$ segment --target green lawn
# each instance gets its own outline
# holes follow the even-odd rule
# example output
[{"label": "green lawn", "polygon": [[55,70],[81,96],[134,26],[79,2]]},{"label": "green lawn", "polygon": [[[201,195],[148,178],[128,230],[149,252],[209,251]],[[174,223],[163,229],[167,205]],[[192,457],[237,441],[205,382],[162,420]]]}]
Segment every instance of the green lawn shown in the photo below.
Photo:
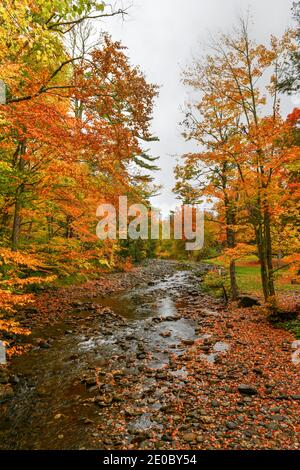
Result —
[{"label": "green lawn", "polygon": [[[254,264],[256,258],[250,257],[243,261],[237,263],[236,269],[237,281],[240,291],[244,293],[252,293],[261,294],[261,286],[260,267],[258,264]],[[290,292],[288,291],[300,292],[300,285],[295,285],[291,284],[290,279],[288,278],[286,270],[283,269],[277,273],[275,279],[276,290],[279,292]],[[217,265],[221,265],[223,264],[215,260],[206,260],[203,262],[210,264]]]}]

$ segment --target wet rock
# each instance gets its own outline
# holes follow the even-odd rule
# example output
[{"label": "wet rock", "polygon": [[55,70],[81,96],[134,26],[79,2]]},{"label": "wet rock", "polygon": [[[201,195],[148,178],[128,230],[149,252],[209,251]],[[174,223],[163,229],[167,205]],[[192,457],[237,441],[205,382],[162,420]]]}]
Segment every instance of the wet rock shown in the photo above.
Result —
[{"label": "wet rock", "polygon": [[146,358],[146,354],[144,353],[138,353],[137,356],[138,359],[141,360],[145,359]]},{"label": "wet rock", "polygon": [[126,336],[125,339],[127,341],[135,340],[136,338],[137,337],[133,334],[130,334]]},{"label": "wet rock", "polygon": [[161,332],[160,335],[161,336],[165,338],[170,337],[171,336],[171,332],[169,331],[164,331],[166,332]]},{"label": "wet rock", "polygon": [[193,289],[193,290],[188,291],[188,293],[189,295],[194,297],[198,296],[199,292],[198,291]]},{"label": "wet rock", "polygon": [[176,321],[180,320],[181,317],[178,315],[169,315],[171,316],[167,316],[165,319],[165,321]]},{"label": "wet rock", "polygon": [[191,339],[183,339],[182,342],[184,345],[193,345],[195,342],[195,340]]},{"label": "wet rock", "polygon": [[87,378],[84,380],[86,384],[87,387],[91,387],[96,385],[97,383],[96,378],[94,377],[91,377]]},{"label": "wet rock", "polygon": [[241,394],[249,396],[253,396],[258,394],[258,392],[256,388],[254,386],[245,384],[242,384],[238,386],[238,390]]},{"label": "wet rock", "polygon": [[112,398],[104,398],[100,396],[94,398],[94,403],[101,408],[104,408],[110,406],[112,402]]}]

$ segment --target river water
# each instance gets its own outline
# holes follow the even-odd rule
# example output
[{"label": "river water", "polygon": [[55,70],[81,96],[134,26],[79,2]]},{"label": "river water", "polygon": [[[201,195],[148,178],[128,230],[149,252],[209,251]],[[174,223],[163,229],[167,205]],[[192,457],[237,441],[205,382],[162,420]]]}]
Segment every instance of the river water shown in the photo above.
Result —
[{"label": "river water", "polygon": [[[113,444],[105,440],[103,432],[110,420],[109,401],[113,396],[116,404],[115,392],[122,393],[119,405],[115,404],[110,413],[123,412],[124,398],[139,400],[136,390],[138,384],[143,392],[140,405],[142,411],[132,418],[122,435],[121,447],[137,433],[155,427],[155,413],[164,403],[164,389],[153,372],[162,373],[169,364],[170,354],[181,355],[187,350],[186,342],[192,342],[196,337],[194,321],[181,317],[175,304],[182,294],[197,283],[190,271],[178,271],[172,275],[140,287],[129,290],[107,298],[92,298],[93,309],[85,307],[91,299],[83,298],[76,319],[50,328],[48,333],[53,338],[50,349],[36,348],[24,355],[13,360],[12,371],[16,378],[16,395],[10,403],[0,428],[0,449],[93,449],[109,447]],[[173,372],[178,387],[186,377],[186,370],[182,368]],[[107,313],[99,316],[91,313],[100,305]],[[119,371],[111,382],[105,379],[115,370]],[[99,389],[107,401],[103,403],[99,397]],[[97,399],[101,408],[94,406]],[[157,424],[157,433],[161,425]]]}]

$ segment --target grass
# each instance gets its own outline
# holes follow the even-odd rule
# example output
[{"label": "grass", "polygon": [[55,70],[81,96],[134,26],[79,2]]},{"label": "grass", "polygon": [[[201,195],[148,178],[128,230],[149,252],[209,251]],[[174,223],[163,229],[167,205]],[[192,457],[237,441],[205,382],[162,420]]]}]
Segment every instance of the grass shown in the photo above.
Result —
[{"label": "grass", "polygon": [[[260,271],[260,266],[255,257],[249,257],[242,262],[238,262],[236,266],[236,273],[237,281],[240,291],[246,294],[255,294],[261,297],[262,293]],[[275,278],[275,284],[276,290],[279,294],[300,292],[300,286],[292,284],[287,269],[283,269],[278,271]],[[273,325],[275,328],[279,328],[287,330],[294,334],[297,339],[300,339],[300,320],[297,318],[284,321],[277,320]],[[216,260],[206,260],[205,263],[215,265],[217,266],[224,265]]]},{"label": "grass", "polygon": [[[251,256],[242,261],[236,263],[236,273],[237,281],[240,291],[244,293],[261,295],[261,283],[260,266],[255,257]],[[300,292],[300,285],[295,285],[291,284],[291,280],[288,274],[286,269],[282,269],[276,273],[275,278],[275,284],[277,292]],[[203,261],[208,264],[217,265],[224,265],[223,263],[213,259]]]},{"label": "grass", "polygon": [[237,281],[239,288],[242,292],[249,293],[259,293],[261,289],[260,269],[259,266],[240,266],[236,265],[236,273]]},{"label": "grass", "polygon": [[287,330],[293,333],[297,339],[300,339],[300,320],[296,319],[288,321],[275,324],[277,328],[282,328]]}]

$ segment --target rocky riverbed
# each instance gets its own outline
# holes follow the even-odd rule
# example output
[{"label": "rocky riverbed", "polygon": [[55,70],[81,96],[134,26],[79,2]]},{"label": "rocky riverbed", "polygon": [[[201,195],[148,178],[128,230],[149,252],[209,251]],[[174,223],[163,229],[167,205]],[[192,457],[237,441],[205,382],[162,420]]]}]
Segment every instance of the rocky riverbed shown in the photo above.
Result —
[{"label": "rocky riverbed", "polygon": [[291,360],[294,338],[287,332],[273,329],[267,322],[260,308],[239,309],[235,306],[225,307],[222,300],[212,299],[201,290],[201,281],[209,266],[155,261],[128,273],[110,275],[84,285],[41,294],[32,308],[20,314],[21,323],[32,328],[30,351],[11,360],[8,368],[0,371],[0,406],[1,412],[0,449],[274,449],[299,449],[299,366]]}]

